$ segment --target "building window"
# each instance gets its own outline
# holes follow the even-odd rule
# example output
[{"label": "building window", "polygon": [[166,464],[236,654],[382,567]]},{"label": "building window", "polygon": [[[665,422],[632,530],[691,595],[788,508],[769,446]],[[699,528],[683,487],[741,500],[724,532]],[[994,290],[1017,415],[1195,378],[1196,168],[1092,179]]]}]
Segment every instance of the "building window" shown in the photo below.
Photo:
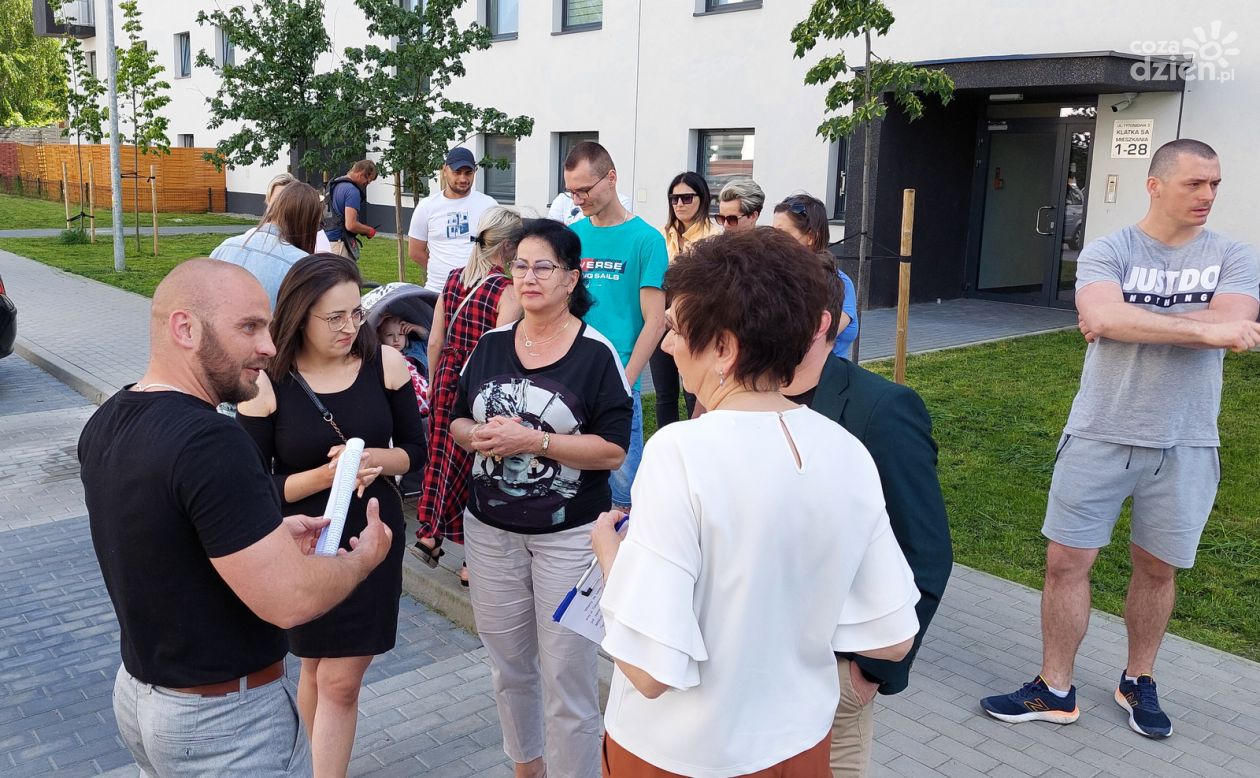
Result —
[{"label": "building window", "polygon": [[602,0],[562,0],[562,19],[561,30],[566,32],[600,28],[602,24]]},{"label": "building window", "polygon": [[712,208],[716,210],[718,200],[717,196],[723,186],[734,178],[753,176],[754,144],[755,134],[752,129],[734,130],[698,130],[697,157],[697,170],[706,180],[713,195]]},{"label": "building window", "polygon": [[834,206],[832,216],[833,220],[844,222],[847,196],[848,139],[843,137],[837,141],[836,157],[837,161]]},{"label": "building window", "polygon": [[759,8],[762,6],[762,0],[698,0],[698,4],[697,13],[709,13],[725,11],[744,10]]},{"label": "building window", "polygon": [[584,131],[580,132],[559,133],[557,147],[558,153],[556,194],[565,190],[564,173],[564,163],[573,147],[582,142],[599,142],[599,134],[595,131]]},{"label": "building window", "polygon": [[182,32],[175,35],[175,78],[182,78],[191,76],[192,62],[190,33],[186,32]]},{"label": "building window", "polygon": [[177,139],[177,146],[184,148],[194,148],[194,134],[178,134]]},{"label": "building window", "polygon": [[484,159],[505,160],[509,163],[506,169],[487,167],[484,171],[484,192],[502,204],[515,204],[516,158],[516,139],[510,136],[500,135],[487,135],[485,141]]},{"label": "building window", "polygon": [[222,67],[226,65],[235,65],[234,46],[230,39],[223,30],[216,28],[216,54],[215,61],[217,66]]},{"label": "building window", "polygon": [[85,53],[87,70],[94,79],[97,75],[97,51],[89,51]]},{"label": "building window", "polygon": [[495,39],[511,39],[516,37],[518,32],[518,0],[486,0],[486,12],[487,26]]}]

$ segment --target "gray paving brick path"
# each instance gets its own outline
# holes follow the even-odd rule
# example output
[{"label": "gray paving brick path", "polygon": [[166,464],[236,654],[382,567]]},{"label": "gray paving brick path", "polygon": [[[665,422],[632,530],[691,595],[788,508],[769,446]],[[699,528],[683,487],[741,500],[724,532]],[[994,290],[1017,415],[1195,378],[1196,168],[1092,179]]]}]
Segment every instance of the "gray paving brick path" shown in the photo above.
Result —
[{"label": "gray paving brick path", "polygon": [[85,511],[75,453],[77,439],[82,426],[95,407],[84,398],[19,356],[13,355],[0,361],[0,428],[3,440],[0,453],[0,531],[83,515]]},{"label": "gray paving brick path", "polygon": [[[181,225],[159,226],[159,235],[204,234],[208,233],[230,235],[240,234],[251,228],[251,224],[239,225],[209,225],[201,226]],[[0,230],[0,238],[39,238],[58,237],[63,230],[57,229],[34,228],[28,229]],[[111,240],[109,228],[97,227],[97,242]],[[147,236],[152,235],[152,227],[141,226],[141,234]],[[125,231],[126,235],[134,236],[134,226]]]}]

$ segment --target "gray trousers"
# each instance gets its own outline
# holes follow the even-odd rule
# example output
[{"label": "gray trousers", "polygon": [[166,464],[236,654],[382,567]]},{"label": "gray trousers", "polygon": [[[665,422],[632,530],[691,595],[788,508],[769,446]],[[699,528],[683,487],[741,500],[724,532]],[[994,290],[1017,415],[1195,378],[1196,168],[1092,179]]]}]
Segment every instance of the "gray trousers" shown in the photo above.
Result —
[{"label": "gray trousers", "polygon": [[120,734],[144,775],[152,776],[310,776],[313,771],[309,743],[297,711],[295,698],[285,679],[248,690],[215,697],[193,695],[143,683],[120,667],[115,680],[113,706]]},{"label": "gray trousers", "polygon": [[600,775],[601,718],[598,701],[597,645],[552,621],[553,612],[593,559],[589,525],[551,534],[527,535],[492,528],[466,512],[464,523],[470,590],[476,627],[489,657],[506,756],[520,764],[544,756],[549,775],[571,778],[594,778]]}]

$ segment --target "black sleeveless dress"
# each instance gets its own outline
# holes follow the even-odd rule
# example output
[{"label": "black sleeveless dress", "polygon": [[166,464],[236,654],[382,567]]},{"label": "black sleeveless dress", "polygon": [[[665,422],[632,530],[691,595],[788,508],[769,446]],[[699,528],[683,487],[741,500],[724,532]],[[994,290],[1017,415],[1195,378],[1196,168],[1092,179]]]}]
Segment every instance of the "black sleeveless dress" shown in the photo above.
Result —
[{"label": "black sleeveless dress", "polygon": [[[288,631],[290,651],[303,658],[321,658],[377,655],[395,647],[405,538],[405,522],[398,496],[382,475],[367,488],[363,497],[353,496],[340,545],[349,550],[349,541],[366,527],[366,502],[374,496],[379,502],[381,518],[393,532],[392,546],[386,558],[346,599],[323,616]],[[424,463],[426,451],[416,397],[410,381],[395,391],[385,388],[382,357],[378,353],[374,359],[362,363],[354,383],[344,391],[318,395],[346,437],[362,437],[367,448],[398,447],[408,452],[411,471]],[[328,464],[328,449],[343,443],[334,430],[321,416],[311,399],[291,377],[274,383],[277,411],[267,418],[237,416],[273,465],[277,487],[283,499],[285,480],[288,475]],[[327,489],[294,503],[283,502],[283,514],[323,515],[329,494]]]}]

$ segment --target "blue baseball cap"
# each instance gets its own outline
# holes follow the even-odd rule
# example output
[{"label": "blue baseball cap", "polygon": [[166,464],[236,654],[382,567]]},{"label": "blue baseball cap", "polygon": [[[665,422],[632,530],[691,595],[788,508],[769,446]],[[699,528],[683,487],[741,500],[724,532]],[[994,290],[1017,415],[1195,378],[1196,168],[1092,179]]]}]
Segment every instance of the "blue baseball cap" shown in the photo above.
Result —
[{"label": "blue baseball cap", "polygon": [[464,168],[475,169],[477,165],[474,156],[471,151],[463,147],[457,147],[450,150],[446,156],[445,161],[445,165],[453,170],[458,170]]}]

